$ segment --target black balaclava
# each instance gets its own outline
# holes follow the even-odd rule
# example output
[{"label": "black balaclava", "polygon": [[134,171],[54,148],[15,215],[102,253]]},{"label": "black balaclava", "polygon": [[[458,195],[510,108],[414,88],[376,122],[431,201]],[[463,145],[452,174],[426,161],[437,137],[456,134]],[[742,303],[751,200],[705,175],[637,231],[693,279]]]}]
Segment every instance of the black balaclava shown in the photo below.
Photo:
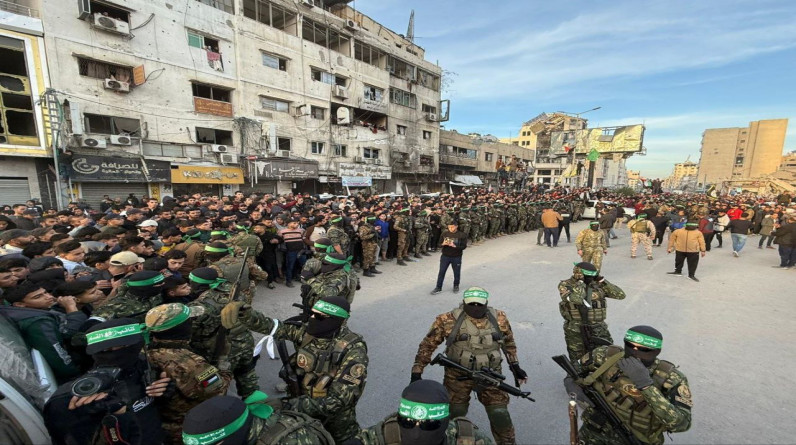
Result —
[{"label": "black balaclava", "polygon": [[[662,334],[657,330],[649,326],[639,325],[629,329],[626,334],[624,339],[625,347],[624,353],[626,357],[637,357],[647,367],[653,366],[656,357],[661,353],[662,339]],[[641,345],[645,348],[650,349],[650,351],[639,351],[630,346],[630,342]]]},{"label": "black balaclava", "polygon": [[[191,409],[186,415],[183,424],[183,433],[193,435],[208,433],[222,429],[233,423],[244,414],[247,409],[246,405],[240,398],[229,396],[217,396],[205,401]],[[244,424],[237,430],[222,439],[224,445],[246,445],[254,416],[250,414]]]},{"label": "black balaclava", "polygon": [[326,273],[341,269],[345,267],[347,258],[344,254],[340,254],[335,252],[331,252],[326,255],[322,260],[321,273]]},{"label": "black balaclava", "polygon": [[[103,366],[116,367],[124,369],[129,369],[135,366],[139,359],[144,343],[144,337],[139,328],[134,330],[130,335],[126,335],[99,341],[92,343],[92,333],[116,328],[135,327],[139,326],[135,319],[125,318],[120,318],[96,324],[87,330],[86,335],[88,344],[86,348],[86,352],[91,355],[96,366]],[[111,351],[111,348],[119,348]]]},{"label": "black balaclava", "polygon": [[600,230],[599,229],[599,222],[591,222],[589,226],[591,230],[596,231]]},{"label": "black balaclava", "polygon": [[92,355],[92,359],[94,360],[95,367],[101,366],[116,367],[123,369],[128,369],[133,367],[138,361],[141,356],[143,342],[137,345],[125,347],[114,350],[109,350],[98,352]]},{"label": "black balaclava", "polygon": [[[202,293],[210,288],[211,282],[215,282],[218,278],[218,272],[214,269],[207,267],[198,268],[190,272],[188,280],[192,291],[192,298],[194,299]],[[204,282],[196,281],[199,280]]]},{"label": "black balaclava", "polygon": [[[314,316],[309,319],[306,328],[306,333],[317,338],[329,339],[334,337],[345,321],[345,318],[329,315],[323,319],[319,319]],[[343,309],[343,310],[350,313],[350,305],[343,297],[325,297],[319,301],[329,303]]]},{"label": "black balaclava", "polygon": [[174,340],[187,341],[191,340],[193,319],[189,318],[187,320],[172,328],[162,331],[153,332],[153,337],[157,340]]},{"label": "black balaclava", "polygon": [[582,275],[582,280],[587,286],[592,283],[597,275],[597,269],[592,263],[586,262],[575,263],[576,269],[580,269],[579,270]]},{"label": "black balaclava", "polygon": [[[409,402],[421,403],[427,405],[437,405],[444,404],[449,405],[450,401],[448,393],[444,386],[438,382],[431,380],[418,380],[406,387],[402,393],[402,406]],[[401,445],[440,445],[445,444],[446,438],[446,432],[449,422],[449,415],[443,418],[431,420],[425,422],[439,421],[439,427],[433,430],[424,430],[417,426],[411,428],[407,428],[399,422],[401,441]],[[401,415],[403,410],[411,415],[412,409],[402,407],[399,411],[399,416],[409,418],[405,415]]]},{"label": "black balaclava", "polygon": [[478,303],[470,303],[468,304],[464,304],[463,307],[464,312],[471,317],[477,319],[484,318],[486,315],[488,310],[488,306]]},{"label": "black balaclava", "polygon": [[128,292],[132,295],[139,297],[151,297],[160,294],[162,291],[165,278],[159,271],[145,270],[133,274],[127,279]]}]

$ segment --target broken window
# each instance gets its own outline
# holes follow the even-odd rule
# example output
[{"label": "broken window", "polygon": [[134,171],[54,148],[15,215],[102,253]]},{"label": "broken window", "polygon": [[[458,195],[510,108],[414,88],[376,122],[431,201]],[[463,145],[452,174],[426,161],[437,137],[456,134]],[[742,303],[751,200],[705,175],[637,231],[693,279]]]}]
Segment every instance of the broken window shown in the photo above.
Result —
[{"label": "broken window", "polygon": [[289,102],[274,98],[264,96],[260,96],[262,108],[282,112],[289,112]]},{"label": "broken window", "polygon": [[387,70],[393,75],[400,78],[407,80],[416,80],[416,68],[415,66],[395,57],[389,56],[387,63]]},{"label": "broken window", "polygon": [[329,49],[346,55],[350,55],[350,38],[334,30],[306,18],[304,18],[302,26],[302,37],[303,39],[314,43]]},{"label": "broken window", "polygon": [[140,137],[140,121],[136,119],[112,116],[85,113],[84,115],[86,132],[96,134],[122,135],[126,135],[134,137]]},{"label": "broken window", "polygon": [[0,36],[0,88],[0,144],[37,145],[38,141],[33,103],[31,96],[30,81],[24,51],[24,45],[23,41]]},{"label": "broken window", "polygon": [[287,138],[279,137],[277,139],[278,150],[283,150],[290,151],[291,149],[291,139]]},{"label": "broken window", "polygon": [[423,133],[423,139],[426,140],[430,140],[432,137],[432,133],[433,132],[424,130]]},{"label": "broken window", "polygon": [[195,0],[206,5],[211,6],[227,13],[234,14],[234,0]]},{"label": "broken window", "polygon": [[417,105],[417,99],[415,94],[395,88],[390,89],[391,98],[391,102],[400,105],[416,109]]},{"label": "broken window", "polygon": [[436,114],[437,110],[437,108],[433,106],[425,104],[422,104],[422,112]]},{"label": "broken window", "polygon": [[196,142],[199,143],[226,145],[233,145],[232,131],[207,128],[196,127]]},{"label": "broken window", "polygon": [[433,90],[438,91],[439,89],[439,83],[440,77],[418,68],[418,82],[425,87]]},{"label": "broken window", "polygon": [[369,159],[379,159],[380,151],[379,149],[371,148],[363,148],[363,157]]},{"label": "broken window", "polygon": [[358,60],[383,69],[385,57],[382,51],[370,45],[368,45],[357,40],[354,40],[354,57]]},{"label": "broken window", "polygon": [[383,98],[384,90],[380,88],[368,85],[364,85],[364,99],[377,102],[382,102]]},{"label": "broken window", "polygon": [[231,102],[231,90],[226,88],[197,83],[192,83],[192,88],[193,96],[224,102]]},{"label": "broken window", "polygon": [[310,113],[312,118],[318,120],[324,120],[325,118],[325,113],[326,109],[321,107],[311,106],[311,113]]},{"label": "broken window", "polygon": [[132,68],[125,66],[112,64],[85,58],[77,57],[78,62],[79,74],[83,76],[100,79],[112,79],[117,81],[130,83],[132,78]]},{"label": "broken window", "polygon": [[282,7],[271,3],[265,0],[244,0],[244,16],[293,35],[297,35],[296,29],[297,23],[297,14]]},{"label": "broken window", "polygon": [[262,57],[263,64],[264,66],[282,71],[287,71],[287,59],[279,56],[270,54],[263,52]]},{"label": "broken window", "polygon": [[400,135],[406,135],[407,130],[407,126],[402,125],[398,125],[396,126],[397,134]]}]

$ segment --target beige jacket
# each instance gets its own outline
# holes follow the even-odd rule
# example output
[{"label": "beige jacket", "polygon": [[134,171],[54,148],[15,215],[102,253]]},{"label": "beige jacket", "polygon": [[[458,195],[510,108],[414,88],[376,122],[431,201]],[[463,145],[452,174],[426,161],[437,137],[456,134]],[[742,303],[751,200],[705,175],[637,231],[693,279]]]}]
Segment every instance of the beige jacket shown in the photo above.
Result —
[{"label": "beige jacket", "polygon": [[673,231],[669,239],[668,247],[669,251],[673,249],[677,251],[689,253],[694,252],[706,252],[706,245],[703,234],[698,230],[687,230],[683,228]]}]

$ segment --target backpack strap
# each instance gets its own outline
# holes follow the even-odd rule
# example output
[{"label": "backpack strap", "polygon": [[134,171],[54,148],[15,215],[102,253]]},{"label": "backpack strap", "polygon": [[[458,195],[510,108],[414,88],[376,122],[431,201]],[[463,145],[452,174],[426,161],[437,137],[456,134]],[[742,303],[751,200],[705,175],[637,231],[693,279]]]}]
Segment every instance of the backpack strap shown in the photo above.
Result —
[{"label": "backpack strap", "polygon": [[384,438],[384,445],[401,445],[400,428],[397,422],[396,418],[392,417],[385,421],[383,424],[382,430]]},{"label": "backpack strap", "polygon": [[[463,310],[459,315],[457,319],[455,324],[446,340],[446,348],[449,348],[452,343],[454,342],[457,335],[461,327],[465,320],[466,315]],[[454,315],[454,313],[452,310],[451,314]]]},{"label": "backpack strap", "polygon": [[456,418],[454,421],[456,424],[458,432],[456,441],[456,445],[475,445],[475,428],[473,424],[468,419],[464,418]]},{"label": "backpack strap", "polygon": [[609,346],[608,353],[612,355],[610,355],[602,365],[589,375],[582,379],[581,383],[587,386],[591,386],[600,376],[606,372],[623,358],[623,355],[619,353],[620,348],[616,348],[616,352],[611,354],[611,350]]}]

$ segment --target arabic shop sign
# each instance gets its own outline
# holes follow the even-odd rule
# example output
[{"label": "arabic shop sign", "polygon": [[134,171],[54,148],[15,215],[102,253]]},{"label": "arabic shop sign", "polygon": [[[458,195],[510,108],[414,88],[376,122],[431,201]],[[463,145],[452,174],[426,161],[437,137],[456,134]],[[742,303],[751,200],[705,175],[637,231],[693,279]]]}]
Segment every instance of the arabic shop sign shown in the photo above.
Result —
[{"label": "arabic shop sign", "polygon": [[348,176],[342,176],[342,186],[347,187],[368,187],[372,186],[372,177]]},{"label": "arabic shop sign", "polygon": [[244,184],[244,179],[242,169],[235,167],[216,167],[206,166],[174,165],[171,171],[171,183],[218,184]]},{"label": "arabic shop sign", "polygon": [[68,172],[71,180],[77,182],[169,182],[171,175],[170,163],[162,161],[145,161],[141,158],[106,157],[85,155],[75,155],[68,164]]},{"label": "arabic shop sign", "polygon": [[392,171],[391,167],[369,164],[339,163],[338,168],[338,176],[366,176],[371,177],[374,179],[391,179],[391,175]]},{"label": "arabic shop sign", "polygon": [[318,163],[310,161],[267,160],[265,161],[259,161],[255,162],[258,177],[262,179],[278,180],[297,179],[304,179],[317,178],[319,173]]}]

